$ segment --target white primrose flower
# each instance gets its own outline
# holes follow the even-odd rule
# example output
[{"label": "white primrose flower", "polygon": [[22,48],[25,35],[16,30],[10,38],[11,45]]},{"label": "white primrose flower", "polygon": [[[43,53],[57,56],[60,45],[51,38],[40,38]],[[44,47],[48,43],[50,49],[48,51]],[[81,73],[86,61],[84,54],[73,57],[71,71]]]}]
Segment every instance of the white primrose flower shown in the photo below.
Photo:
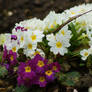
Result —
[{"label": "white primrose flower", "polygon": [[42,42],[42,39],[44,36],[43,32],[39,30],[33,30],[35,31],[29,30],[25,33],[25,35],[30,41],[31,42],[37,43],[38,42]]},{"label": "white primrose flower", "polygon": [[91,15],[92,17],[92,12],[88,13],[76,19],[76,23],[79,23],[80,25],[80,29],[85,29],[85,30],[90,28],[91,27],[92,29],[92,22]]},{"label": "white primrose flower", "polygon": [[6,38],[5,34],[0,34],[0,45],[3,45],[5,43],[6,39]]},{"label": "white primrose flower", "polygon": [[26,55],[30,52],[35,50],[37,47],[37,43],[35,43],[31,41],[29,40],[31,39],[26,38],[25,41],[24,48],[24,52]]},{"label": "white primrose flower", "polygon": [[26,56],[29,56],[30,58],[34,58],[34,56],[36,56],[38,54],[42,56],[43,57],[45,57],[45,53],[40,49],[37,49],[29,52],[25,52]]},{"label": "white primrose flower", "polygon": [[68,15],[64,12],[62,13],[58,13],[56,16],[56,24],[59,24],[60,25],[65,22],[69,19]]},{"label": "white primrose flower", "polygon": [[56,15],[55,11],[51,11],[46,17],[43,21],[44,21],[45,27],[46,32],[49,28],[50,29],[56,28],[57,25],[60,25],[67,20],[68,20],[68,16],[64,13],[57,13]]},{"label": "white primrose flower", "polygon": [[17,40],[12,40],[11,45],[11,49],[13,52],[17,52],[20,47]]},{"label": "white primrose flower", "polygon": [[24,48],[25,40],[26,36],[25,35],[26,31],[19,31],[18,33],[17,31],[16,37],[17,35],[17,39],[19,43],[20,48]]},{"label": "white primrose flower", "polygon": [[44,21],[45,25],[45,30],[52,29],[50,28],[55,28],[57,24],[56,23],[56,13],[53,11],[51,11],[46,17],[43,21]]},{"label": "white primrose flower", "polygon": [[68,52],[67,48],[71,45],[70,44],[68,40],[66,39],[61,38],[61,35],[60,34],[56,34],[55,40],[54,38],[51,42],[51,39],[49,43],[48,41],[48,45],[51,46],[50,51],[54,53],[55,55],[59,53],[61,55],[63,55]]},{"label": "white primrose flower", "polygon": [[12,45],[8,43],[11,43],[11,34],[7,33],[6,35],[5,33],[5,41],[3,45],[3,48],[5,44],[7,46],[8,44],[8,46]]},{"label": "white primrose flower", "polygon": [[81,58],[82,60],[86,60],[90,53],[89,50],[83,49],[84,50],[80,51],[80,55],[83,56]]},{"label": "white primrose flower", "polygon": [[79,9],[79,12],[82,13],[83,13],[92,9],[91,5],[92,7],[91,3],[90,5],[88,4],[83,4],[76,7],[80,8]]},{"label": "white primrose flower", "polygon": [[46,39],[49,41],[54,41],[55,39],[55,37],[53,33],[46,35]]},{"label": "white primrose flower", "polygon": [[92,9],[92,7],[91,7],[87,5],[83,4],[78,6],[73,7],[68,10],[65,10],[66,14],[70,17],[74,17],[75,16],[83,13],[87,11]]},{"label": "white primrose flower", "polygon": [[3,47],[6,46],[7,50],[12,50],[13,52],[17,52],[19,48],[19,45],[18,40],[11,39],[11,34],[7,33],[8,34],[5,34],[6,39],[3,45]]},{"label": "white primrose flower", "polygon": [[17,40],[12,40],[10,43],[6,44],[5,45],[7,49],[8,50],[12,50],[13,52],[17,52],[19,48],[19,45]]},{"label": "white primrose flower", "polygon": [[68,10],[65,10],[66,14],[70,17],[73,17],[79,14],[80,14],[78,8],[76,6]]},{"label": "white primrose flower", "polygon": [[59,34],[63,37],[68,40],[70,40],[71,36],[72,38],[71,32],[72,31],[68,30],[68,25],[64,26],[59,32]]},{"label": "white primrose flower", "polygon": [[88,21],[87,23],[88,19],[87,21],[87,16],[84,15],[76,19],[76,23],[79,23],[80,27],[81,27],[80,30],[84,28],[86,29],[88,26]]}]

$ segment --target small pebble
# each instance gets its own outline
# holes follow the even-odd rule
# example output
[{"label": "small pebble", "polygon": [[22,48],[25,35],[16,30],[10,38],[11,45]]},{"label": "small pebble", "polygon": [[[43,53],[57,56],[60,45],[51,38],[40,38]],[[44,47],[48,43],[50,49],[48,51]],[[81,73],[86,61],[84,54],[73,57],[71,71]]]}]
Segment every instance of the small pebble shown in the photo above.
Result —
[{"label": "small pebble", "polygon": [[73,91],[74,92],[78,92],[75,88]]},{"label": "small pebble", "polygon": [[12,16],[13,14],[13,12],[12,11],[8,11],[8,16]]}]

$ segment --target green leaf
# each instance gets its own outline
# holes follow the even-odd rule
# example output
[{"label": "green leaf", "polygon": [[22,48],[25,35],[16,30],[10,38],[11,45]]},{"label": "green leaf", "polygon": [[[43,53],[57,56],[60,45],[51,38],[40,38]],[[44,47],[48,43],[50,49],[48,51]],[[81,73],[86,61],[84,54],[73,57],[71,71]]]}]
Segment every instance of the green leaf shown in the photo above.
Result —
[{"label": "green leaf", "polygon": [[69,77],[68,78],[72,79],[73,78],[80,77],[80,74],[77,72],[70,72],[65,75]]},{"label": "green leaf", "polygon": [[75,27],[76,30],[78,31],[81,27],[80,23],[78,22],[76,22]]},{"label": "green leaf", "polygon": [[77,48],[78,48],[78,45],[79,47],[81,43],[79,43],[81,42],[77,40],[79,36],[78,37],[78,33],[76,29],[74,24],[72,22],[68,25],[68,29],[72,31],[72,38],[70,40],[71,46],[69,48],[70,51],[72,51]]},{"label": "green leaf", "polygon": [[4,76],[8,74],[8,71],[5,66],[0,66],[0,77],[6,77]]},{"label": "green leaf", "polygon": [[61,72],[60,79],[62,84],[66,86],[75,86],[76,84],[79,80],[80,74],[77,72],[68,72],[70,73],[62,74]]},{"label": "green leaf", "polygon": [[23,48],[21,48],[18,50],[18,54],[23,54]]},{"label": "green leaf", "polygon": [[18,86],[15,88],[15,92],[26,92],[30,89],[24,86]]},{"label": "green leaf", "polygon": [[89,68],[91,68],[92,66],[92,55],[90,55],[87,59],[86,67],[87,66]]},{"label": "green leaf", "polygon": [[85,65],[85,63],[80,63],[80,67],[86,66]]},{"label": "green leaf", "polygon": [[66,80],[66,82],[64,82],[65,85],[70,86],[74,86],[75,85],[74,81],[70,80]]},{"label": "green leaf", "polygon": [[2,56],[0,56],[0,62],[2,62]]},{"label": "green leaf", "polygon": [[78,34],[75,28],[75,25],[71,22],[68,27],[69,27],[69,30],[71,30],[73,35],[71,39],[72,40],[76,40],[76,39],[78,35]]}]

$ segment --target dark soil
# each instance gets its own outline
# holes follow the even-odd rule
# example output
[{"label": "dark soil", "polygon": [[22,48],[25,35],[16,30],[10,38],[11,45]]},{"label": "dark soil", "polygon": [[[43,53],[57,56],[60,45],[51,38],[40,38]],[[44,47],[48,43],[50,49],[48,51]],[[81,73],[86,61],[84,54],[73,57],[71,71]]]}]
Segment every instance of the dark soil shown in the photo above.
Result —
[{"label": "dark soil", "polygon": [[42,19],[52,10],[54,10],[59,13],[59,12],[63,12],[62,11],[75,5],[78,5],[84,3],[92,2],[92,0],[0,0],[0,33],[11,32],[11,31],[14,26],[14,24],[22,20],[30,18],[35,17]]}]

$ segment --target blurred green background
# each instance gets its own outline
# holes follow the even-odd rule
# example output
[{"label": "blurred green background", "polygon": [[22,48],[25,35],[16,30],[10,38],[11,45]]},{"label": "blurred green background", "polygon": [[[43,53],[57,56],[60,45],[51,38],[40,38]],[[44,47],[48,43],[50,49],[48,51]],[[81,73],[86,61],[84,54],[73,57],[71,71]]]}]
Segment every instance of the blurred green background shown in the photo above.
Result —
[{"label": "blurred green background", "polygon": [[92,1],[92,0],[0,0],[0,33],[11,32],[11,31],[15,24],[16,23],[25,19],[27,19],[35,17],[42,19],[52,10],[54,10],[58,13],[59,13],[68,8],[72,7],[76,5],[79,5],[83,3],[91,3]]}]

